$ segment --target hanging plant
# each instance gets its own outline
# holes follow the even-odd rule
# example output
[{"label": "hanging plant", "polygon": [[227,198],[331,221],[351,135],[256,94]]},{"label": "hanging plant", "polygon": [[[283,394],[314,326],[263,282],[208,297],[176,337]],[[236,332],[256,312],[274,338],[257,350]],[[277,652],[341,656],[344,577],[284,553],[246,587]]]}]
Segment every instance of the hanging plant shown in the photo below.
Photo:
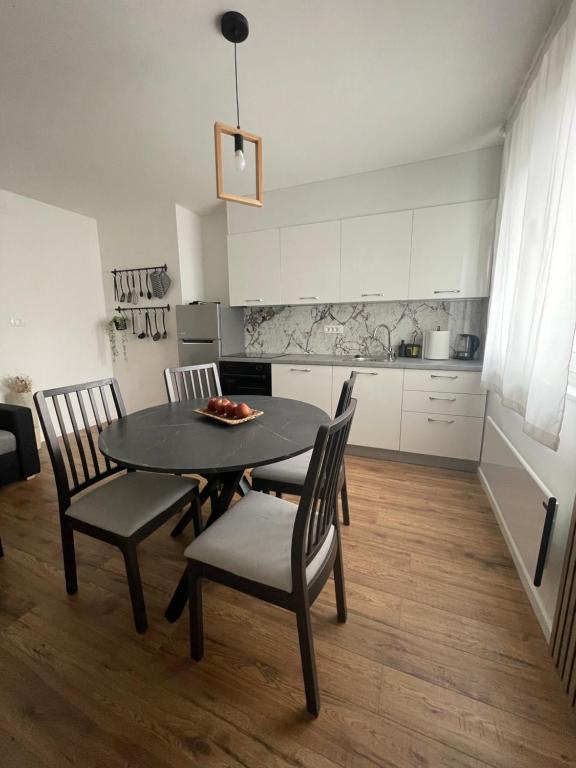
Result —
[{"label": "hanging plant", "polygon": [[126,337],[127,323],[126,318],[120,315],[115,315],[107,324],[106,329],[109,341],[113,359],[115,361],[119,355],[118,342],[118,337],[119,337],[122,350],[123,359],[127,362],[127,344]]}]

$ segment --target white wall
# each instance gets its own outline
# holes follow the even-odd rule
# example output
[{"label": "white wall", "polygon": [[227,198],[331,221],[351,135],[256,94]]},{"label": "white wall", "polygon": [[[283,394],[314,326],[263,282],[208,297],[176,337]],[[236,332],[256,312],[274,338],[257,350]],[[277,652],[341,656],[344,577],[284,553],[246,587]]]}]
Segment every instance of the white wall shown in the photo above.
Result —
[{"label": "white wall", "polygon": [[229,301],[228,276],[227,247],[227,222],[225,205],[222,205],[218,210],[201,218],[202,234],[203,264],[205,299],[209,301],[220,301],[227,305]]},{"label": "white wall", "polygon": [[[166,297],[161,300],[142,298],[138,306],[151,306],[169,303],[173,307],[182,301],[180,266],[175,209],[173,204],[151,204],[122,207],[100,217],[98,223],[106,303],[108,318],[114,314],[113,281],[110,272],[114,267],[121,268],[152,266],[166,264],[172,283]],[[175,311],[171,310],[166,316],[168,339],[155,342],[150,339],[139,340],[128,333],[128,362],[123,361],[121,354],[114,363],[114,374],[119,382],[128,412],[166,402],[166,395],[163,380],[163,368],[177,364]]]},{"label": "white wall", "polygon": [[175,210],[182,302],[189,303],[195,300],[201,300],[205,299],[204,276],[204,271],[202,255],[202,227],[200,217],[196,214],[180,205],[176,205]]},{"label": "white wall", "polygon": [[289,188],[265,193],[264,207],[258,208],[228,203],[228,232],[234,233],[391,211],[492,198],[498,197],[502,147],[491,148],[470,152]]},{"label": "white wall", "polygon": [[[111,358],[103,327],[106,315],[101,268],[97,226],[94,219],[5,191],[0,190],[0,378],[20,372],[31,376],[35,390],[108,377],[112,374]],[[22,327],[10,327],[10,317],[22,318]]]}]

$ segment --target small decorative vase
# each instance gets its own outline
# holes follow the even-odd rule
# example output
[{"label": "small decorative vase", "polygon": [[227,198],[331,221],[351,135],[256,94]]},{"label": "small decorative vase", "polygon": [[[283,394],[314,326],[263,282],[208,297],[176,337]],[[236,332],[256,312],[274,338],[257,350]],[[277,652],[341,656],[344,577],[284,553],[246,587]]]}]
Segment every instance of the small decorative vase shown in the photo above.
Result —
[{"label": "small decorative vase", "polygon": [[26,392],[18,393],[14,392],[7,392],[4,397],[6,403],[26,407],[31,410],[34,426],[37,448],[40,449],[43,441],[43,437],[34,402],[32,392]]}]

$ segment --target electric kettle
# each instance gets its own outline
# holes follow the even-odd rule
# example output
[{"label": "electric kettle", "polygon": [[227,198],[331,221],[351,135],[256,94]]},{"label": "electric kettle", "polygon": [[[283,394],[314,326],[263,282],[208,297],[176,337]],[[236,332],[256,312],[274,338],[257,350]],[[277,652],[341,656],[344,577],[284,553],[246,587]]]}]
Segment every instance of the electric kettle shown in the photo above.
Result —
[{"label": "electric kettle", "polygon": [[468,334],[459,334],[455,350],[455,358],[463,360],[472,360],[480,345],[480,339],[476,335]]}]

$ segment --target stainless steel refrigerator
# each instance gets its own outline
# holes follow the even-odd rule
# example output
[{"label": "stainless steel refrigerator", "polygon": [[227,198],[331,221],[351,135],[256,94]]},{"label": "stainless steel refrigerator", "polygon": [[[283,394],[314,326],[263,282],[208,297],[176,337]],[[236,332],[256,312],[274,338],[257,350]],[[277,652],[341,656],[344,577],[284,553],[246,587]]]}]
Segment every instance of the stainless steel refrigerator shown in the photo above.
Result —
[{"label": "stainless steel refrigerator", "polygon": [[228,307],[215,302],[200,303],[176,306],[176,313],[179,365],[191,365],[208,362],[217,362],[219,357],[244,351],[244,338],[243,309],[238,307]]}]

